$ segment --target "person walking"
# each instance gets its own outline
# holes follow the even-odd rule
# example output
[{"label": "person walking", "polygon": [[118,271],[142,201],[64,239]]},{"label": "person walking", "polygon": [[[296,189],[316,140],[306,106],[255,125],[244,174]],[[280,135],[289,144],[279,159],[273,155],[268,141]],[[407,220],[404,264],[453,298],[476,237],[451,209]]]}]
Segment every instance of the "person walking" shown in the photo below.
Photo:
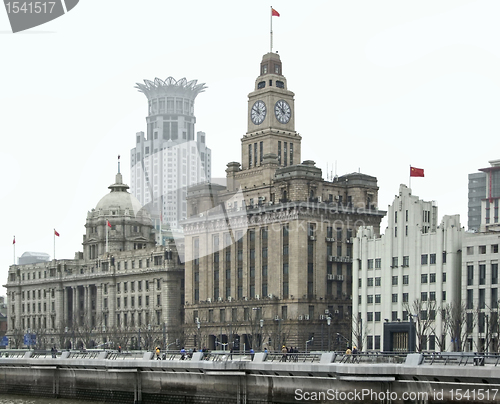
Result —
[{"label": "person walking", "polygon": [[161,354],[160,348],[158,347],[157,346],[155,351],[156,355],[156,359],[158,360],[161,360],[160,354]]},{"label": "person walking", "polygon": [[283,345],[281,350],[283,355],[282,356],[282,361],[285,362],[286,362],[287,358],[288,349],[287,348],[285,345]]}]

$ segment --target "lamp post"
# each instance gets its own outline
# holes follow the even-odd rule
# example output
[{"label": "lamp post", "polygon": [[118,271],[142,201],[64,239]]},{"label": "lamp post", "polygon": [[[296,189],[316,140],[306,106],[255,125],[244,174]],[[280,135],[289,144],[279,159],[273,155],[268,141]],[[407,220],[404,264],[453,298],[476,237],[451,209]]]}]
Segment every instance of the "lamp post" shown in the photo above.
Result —
[{"label": "lamp post", "polygon": [[347,346],[349,346],[349,341],[346,337],[339,333],[337,333],[337,336],[343,338],[346,342]]},{"label": "lamp post", "polygon": [[262,319],[260,319],[260,349],[262,352],[263,344],[263,332],[264,320]]},{"label": "lamp post", "polygon": [[201,324],[199,320],[199,318],[197,318],[196,321],[198,337],[198,349],[201,350],[201,334],[200,336],[201,328]]},{"label": "lamp post", "polygon": [[328,328],[327,326],[328,342],[328,351],[330,351],[330,330],[331,322],[331,318],[329,315],[327,318],[327,324]]},{"label": "lamp post", "polygon": [[314,337],[311,337],[311,339],[307,341],[306,342],[306,347],[305,352],[307,355],[308,348],[308,344],[312,343],[314,341]]}]

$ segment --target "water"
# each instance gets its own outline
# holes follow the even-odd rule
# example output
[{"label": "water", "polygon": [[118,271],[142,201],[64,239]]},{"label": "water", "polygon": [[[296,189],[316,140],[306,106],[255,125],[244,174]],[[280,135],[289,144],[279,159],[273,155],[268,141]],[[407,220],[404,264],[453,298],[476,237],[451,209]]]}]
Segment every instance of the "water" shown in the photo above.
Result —
[{"label": "water", "polygon": [[51,398],[47,398],[27,396],[9,395],[0,395],[0,404],[82,404],[84,403],[88,404],[92,402],[88,401],[85,401],[73,399],[65,399],[57,398],[59,399]]}]

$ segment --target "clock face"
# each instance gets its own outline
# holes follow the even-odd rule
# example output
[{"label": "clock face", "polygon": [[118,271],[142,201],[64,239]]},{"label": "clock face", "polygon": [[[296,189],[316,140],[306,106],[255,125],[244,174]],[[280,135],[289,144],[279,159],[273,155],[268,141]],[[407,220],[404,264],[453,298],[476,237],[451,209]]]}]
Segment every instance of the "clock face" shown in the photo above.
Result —
[{"label": "clock face", "polygon": [[275,110],[275,115],[277,119],[280,123],[284,124],[288,123],[291,117],[291,108],[287,102],[283,100],[280,100],[276,102],[274,110]]},{"label": "clock face", "polygon": [[257,100],[253,105],[251,109],[251,118],[252,122],[256,125],[260,125],[264,120],[266,115],[266,106],[264,102],[260,100]]}]

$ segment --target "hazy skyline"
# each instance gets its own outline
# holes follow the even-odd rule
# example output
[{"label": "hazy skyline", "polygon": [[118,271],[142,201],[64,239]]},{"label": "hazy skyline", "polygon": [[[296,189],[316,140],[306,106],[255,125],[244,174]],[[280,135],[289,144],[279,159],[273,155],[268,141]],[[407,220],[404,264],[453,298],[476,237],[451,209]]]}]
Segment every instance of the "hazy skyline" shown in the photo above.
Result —
[{"label": "hazy skyline", "polygon": [[[115,178],[117,155],[121,155],[124,182],[130,184],[129,151],[134,147],[135,132],[146,131],[147,99],[133,87],[144,79],[175,77],[206,83],[209,88],[195,99],[196,131],[205,131],[212,154],[212,177],[225,177],[226,162],[241,161],[240,140],[247,130],[247,94],[253,90],[262,56],[269,51],[270,6],[268,2],[193,1],[178,3],[149,0],[130,8],[116,0],[101,2],[85,0],[69,14],[26,32],[11,34],[6,13],[0,13],[2,61],[0,103],[3,146],[0,152],[0,167],[5,174],[0,199],[5,212],[1,235],[0,281],[5,284],[9,265],[13,264],[12,238],[16,235],[16,257],[27,251],[45,252],[53,256],[53,228],[61,234],[56,241],[56,258],[72,259],[81,246],[87,212],[94,208]],[[302,138],[302,160],[313,159],[326,176],[336,166],[338,175],[359,171],[379,178],[379,208],[385,211],[402,183],[408,184],[410,165],[425,169],[425,177],[412,179],[412,192],[425,200],[437,200],[440,220],[444,214],[460,214],[461,225],[467,227],[467,175],[489,165],[488,160],[497,159],[499,94],[499,28],[496,19],[500,9],[499,2],[462,0],[409,2],[391,1],[314,1],[277,0],[271,4],[282,16],[273,18],[274,50],[280,53],[289,89],[295,93],[295,125]]]}]

